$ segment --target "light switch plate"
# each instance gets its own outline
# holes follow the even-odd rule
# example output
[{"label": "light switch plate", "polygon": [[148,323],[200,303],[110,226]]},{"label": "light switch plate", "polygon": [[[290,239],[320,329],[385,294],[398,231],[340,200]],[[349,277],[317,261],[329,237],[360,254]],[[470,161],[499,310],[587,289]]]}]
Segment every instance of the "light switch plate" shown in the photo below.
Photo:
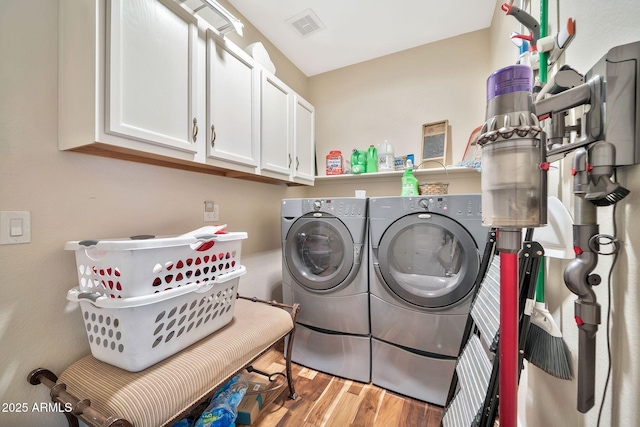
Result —
[{"label": "light switch plate", "polygon": [[0,211],[0,245],[30,243],[31,239],[30,226],[30,211]]}]

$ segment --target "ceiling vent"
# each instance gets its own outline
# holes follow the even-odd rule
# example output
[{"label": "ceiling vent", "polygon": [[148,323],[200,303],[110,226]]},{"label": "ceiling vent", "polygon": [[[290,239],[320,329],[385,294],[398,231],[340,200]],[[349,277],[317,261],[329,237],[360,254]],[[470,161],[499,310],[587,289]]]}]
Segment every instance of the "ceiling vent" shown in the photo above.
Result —
[{"label": "ceiling vent", "polygon": [[325,26],[311,9],[308,9],[303,12],[292,17],[285,21],[290,25],[303,37],[307,37],[325,28]]}]

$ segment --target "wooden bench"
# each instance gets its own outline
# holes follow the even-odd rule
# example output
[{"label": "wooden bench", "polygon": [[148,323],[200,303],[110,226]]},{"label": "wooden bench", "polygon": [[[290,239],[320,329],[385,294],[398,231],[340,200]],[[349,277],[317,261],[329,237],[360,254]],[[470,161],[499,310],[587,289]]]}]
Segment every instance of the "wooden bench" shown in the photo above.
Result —
[{"label": "wooden bench", "polygon": [[289,399],[297,398],[291,373],[291,362],[289,358],[295,330],[295,316],[300,307],[296,304],[292,306],[239,296],[235,306],[233,320],[223,328],[172,356],[140,372],[129,372],[100,361],[89,355],[75,362],[58,377],[47,369],[39,368],[29,373],[28,380],[32,385],[43,384],[50,388],[52,401],[73,409],[65,413],[69,426],[78,426],[78,418],[90,425],[104,427],[154,427],[170,425],[185,416],[194,408],[211,397],[217,389],[287,335],[289,335],[286,362],[286,374],[289,390]]}]

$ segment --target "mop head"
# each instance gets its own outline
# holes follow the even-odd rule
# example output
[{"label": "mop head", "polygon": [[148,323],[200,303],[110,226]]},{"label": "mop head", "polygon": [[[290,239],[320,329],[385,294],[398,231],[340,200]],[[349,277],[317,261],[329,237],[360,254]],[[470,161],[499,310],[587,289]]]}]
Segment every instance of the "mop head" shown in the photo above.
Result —
[{"label": "mop head", "polygon": [[569,355],[569,351],[563,339],[560,331],[549,312],[545,307],[543,303],[536,302],[535,306],[531,315],[531,321],[526,340],[524,352],[524,356],[530,363],[555,377],[568,380],[572,379],[572,370]]}]

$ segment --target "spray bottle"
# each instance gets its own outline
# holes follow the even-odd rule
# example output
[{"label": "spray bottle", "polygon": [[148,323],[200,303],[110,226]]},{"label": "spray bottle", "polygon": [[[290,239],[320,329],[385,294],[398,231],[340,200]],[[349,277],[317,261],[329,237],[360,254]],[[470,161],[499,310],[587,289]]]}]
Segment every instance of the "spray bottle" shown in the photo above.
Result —
[{"label": "spray bottle", "polygon": [[401,196],[415,196],[419,195],[418,185],[418,181],[415,177],[413,173],[413,165],[411,161],[407,159],[407,166],[404,172],[401,180],[402,184]]}]

